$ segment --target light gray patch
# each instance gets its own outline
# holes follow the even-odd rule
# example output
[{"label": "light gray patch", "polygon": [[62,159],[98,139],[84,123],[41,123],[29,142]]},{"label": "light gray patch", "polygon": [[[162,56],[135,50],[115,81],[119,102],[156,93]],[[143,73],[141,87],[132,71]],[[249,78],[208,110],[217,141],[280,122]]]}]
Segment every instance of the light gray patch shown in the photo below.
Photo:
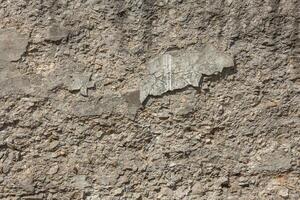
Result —
[{"label": "light gray patch", "polygon": [[74,176],[72,179],[72,184],[75,188],[82,189],[83,189],[90,186],[90,185],[87,180],[87,177],[84,175],[76,175],[78,176]]},{"label": "light gray patch", "polygon": [[11,28],[10,29],[6,29],[0,30],[0,60],[7,61],[18,61],[25,52],[28,44],[28,36],[19,33],[15,30]]},{"label": "light gray patch", "polygon": [[[118,113],[124,113],[125,103],[121,95],[117,93],[113,94],[105,94],[102,98],[98,100],[94,100],[79,102],[74,102],[74,105],[71,105],[70,109],[71,113],[72,113],[77,116],[82,117],[98,116],[103,114]],[[61,108],[64,110],[69,106],[67,105],[66,105]]]},{"label": "light gray patch", "polygon": [[201,50],[196,52],[192,52],[180,51],[169,52],[158,57],[152,60],[148,64],[148,71],[144,79],[141,83],[140,90],[140,101],[143,103],[148,96],[159,96],[169,91],[172,91],[177,89],[181,89],[187,86],[199,87],[199,83],[201,79],[202,75],[211,75],[222,72],[224,68],[232,67],[234,65],[233,58],[230,56],[218,51],[217,49],[210,45],[208,45]]},{"label": "light gray patch", "polygon": [[0,96],[4,96],[7,95],[24,93],[29,92],[33,89],[29,86],[31,86],[30,81],[28,78],[22,76],[16,68],[7,62],[0,61],[0,84],[1,88],[0,92]]},{"label": "light gray patch", "polygon": [[87,73],[79,74],[81,73],[76,73],[71,76],[71,79],[69,83],[67,83],[69,91],[80,91],[80,94],[83,96],[88,96],[88,89],[94,88],[95,86],[95,82],[91,80],[92,74],[93,73]]},{"label": "light gray patch", "polygon": [[122,95],[124,99],[127,104],[128,113],[128,117],[131,119],[134,119],[138,110],[138,109],[142,107],[142,105],[139,100],[140,92],[139,90],[131,90],[124,92]]},{"label": "light gray patch", "polygon": [[265,155],[261,161],[256,167],[255,170],[261,172],[261,171],[276,172],[283,172],[288,170],[292,167],[291,162],[291,158],[290,156],[280,152],[273,152],[273,153]]},{"label": "light gray patch", "polygon": [[125,92],[121,94],[117,92],[113,93],[108,93],[104,94],[101,98],[97,99],[90,99],[86,101],[83,101],[61,104],[58,107],[60,110],[68,112],[75,115],[75,116],[82,117],[101,116],[99,115],[117,113],[122,114],[132,120],[135,118],[137,110],[142,106],[139,100],[139,91],[134,90],[130,90]]},{"label": "light gray patch", "polygon": [[47,37],[46,35],[46,40],[47,40],[51,41],[56,42],[68,37],[69,33],[69,30],[57,24],[54,24],[48,28]]}]

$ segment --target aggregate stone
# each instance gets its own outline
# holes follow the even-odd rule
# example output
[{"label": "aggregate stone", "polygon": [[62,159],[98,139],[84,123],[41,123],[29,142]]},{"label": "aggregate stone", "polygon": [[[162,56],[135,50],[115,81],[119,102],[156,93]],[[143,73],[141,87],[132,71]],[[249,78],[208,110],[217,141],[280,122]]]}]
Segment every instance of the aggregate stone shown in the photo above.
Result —
[{"label": "aggregate stone", "polygon": [[278,191],[278,195],[285,199],[288,199],[289,195],[289,190],[287,188],[283,188]]},{"label": "aggregate stone", "polygon": [[200,183],[195,183],[192,187],[192,189],[191,194],[194,195],[201,195],[203,193],[204,185]]},{"label": "aggregate stone", "polygon": [[221,179],[220,177],[218,181],[220,185],[220,186],[224,187],[228,187],[229,185],[229,181],[228,177],[221,177]]},{"label": "aggregate stone", "polygon": [[33,181],[31,179],[27,178],[25,180],[21,180],[21,185],[22,189],[29,193],[33,193],[35,190],[35,186],[33,185]]},{"label": "aggregate stone", "polygon": [[57,173],[59,169],[59,166],[57,165],[55,165],[51,167],[48,172],[49,175],[52,175]]},{"label": "aggregate stone", "polygon": [[249,185],[249,181],[247,177],[240,177],[239,180],[239,185],[242,187],[248,187]]},{"label": "aggregate stone", "polygon": [[113,193],[115,195],[113,196],[118,196],[122,194],[123,190],[124,189],[118,188],[116,189],[115,189]]},{"label": "aggregate stone", "polygon": [[89,181],[88,183],[86,179],[88,178],[84,175],[77,175],[73,177],[71,182],[73,186],[79,189],[83,189],[90,186]]}]

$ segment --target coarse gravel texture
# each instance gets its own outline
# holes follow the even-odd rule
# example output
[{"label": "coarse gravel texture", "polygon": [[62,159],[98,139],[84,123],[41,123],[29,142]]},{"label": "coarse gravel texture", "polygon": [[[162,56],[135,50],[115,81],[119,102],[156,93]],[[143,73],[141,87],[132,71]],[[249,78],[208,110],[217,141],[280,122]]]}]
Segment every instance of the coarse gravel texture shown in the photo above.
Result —
[{"label": "coarse gravel texture", "polygon": [[[100,200],[147,199],[210,200],[300,199],[300,41],[299,37],[300,1],[294,0],[98,0],[0,0],[0,199],[7,200],[61,200],[73,199]],[[199,87],[187,87],[147,99],[143,104],[139,101],[140,83],[146,76],[147,64],[150,60],[170,51],[201,51],[208,44],[232,57],[235,66],[219,73],[201,78]]]}]

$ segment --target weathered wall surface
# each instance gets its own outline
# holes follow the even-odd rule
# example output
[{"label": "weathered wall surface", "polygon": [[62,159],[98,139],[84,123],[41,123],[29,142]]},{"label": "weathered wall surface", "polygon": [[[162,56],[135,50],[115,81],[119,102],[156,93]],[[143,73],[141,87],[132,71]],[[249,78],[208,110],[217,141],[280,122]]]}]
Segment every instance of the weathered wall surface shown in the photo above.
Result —
[{"label": "weathered wall surface", "polygon": [[246,199],[300,199],[300,97],[299,1],[291,0],[136,0],[0,0],[0,199],[85,199],[89,200],[106,199]]}]

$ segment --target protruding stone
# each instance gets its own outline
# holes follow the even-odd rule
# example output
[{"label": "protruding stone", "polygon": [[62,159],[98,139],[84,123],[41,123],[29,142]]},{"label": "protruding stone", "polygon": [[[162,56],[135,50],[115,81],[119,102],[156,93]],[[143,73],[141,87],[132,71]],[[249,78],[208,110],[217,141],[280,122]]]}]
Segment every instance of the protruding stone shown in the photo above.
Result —
[{"label": "protruding stone", "polygon": [[161,199],[166,198],[170,198],[171,197],[173,192],[170,188],[166,187],[162,187],[160,190],[159,195],[158,193],[158,198]]},{"label": "protruding stone", "polygon": [[194,184],[192,188],[191,194],[194,195],[201,195],[203,192],[203,186],[204,188],[203,184],[197,182],[197,183]]},{"label": "protruding stone", "polygon": [[4,30],[0,30],[0,60],[7,61],[16,61],[20,59],[21,57],[25,52],[28,45],[28,36],[21,34],[17,32],[13,29],[2,29]]},{"label": "protruding stone", "polygon": [[249,181],[247,177],[240,177],[239,180],[239,186],[244,187],[248,187],[249,185]]},{"label": "protruding stone", "polygon": [[118,196],[122,194],[123,190],[124,189],[118,188],[116,189],[115,189],[113,193],[115,195],[113,196]]},{"label": "protruding stone", "polygon": [[47,174],[52,175],[56,174],[58,172],[59,168],[59,166],[57,165],[53,165],[55,166],[52,166],[49,170]]},{"label": "protruding stone", "polygon": [[300,69],[299,65],[300,61],[300,57],[297,57],[295,56],[291,58],[291,63],[288,65],[288,69],[289,79],[293,81],[296,81],[300,79]]},{"label": "protruding stone", "polygon": [[229,180],[227,176],[226,176],[219,178],[218,182],[221,187],[228,187],[229,183]]},{"label": "protruding stone", "polygon": [[20,181],[20,185],[22,188],[24,190],[29,193],[33,193],[35,189],[34,184],[32,178],[28,178],[29,177],[25,178],[26,179]]},{"label": "protruding stone", "polygon": [[144,79],[141,84],[140,92],[140,101],[143,103],[148,96],[159,96],[169,91],[173,91],[179,89],[185,88],[186,86],[190,86],[199,87],[199,83],[201,79],[202,75],[211,75],[222,72],[224,68],[232,67],[234,65],[233,58],[230,56],[218,51],[217,49],[210,45],[207,45],[206,47],[199,51],[188,52],[184,51],[175,51],[169,52],[158,57],[154,59],[148,63],[148,71]]},{"label": "protruding stone", "polygon": [[27,200],[41,200],[45,199],[45,195],[43,194],[35,194],[37,195],[23,196],[22,199]]},{"label": "protruding stone", "polygon": [[4,163],[2,166],[2,173],[4,174],[8,174],[10,172],[11,168],[10,163]]},{"label": "protruding stone", "polygon": [[61,142],[54,140],[56,141],[51,142],[47,148],[49,151],[54,151],[59,147],[60,143]]},{"label": "protruding stone", "polygon": [[278,191],[278,195],[285,199],[288,199],[289,195],[289,190],[287,188],[283,188]]}]

